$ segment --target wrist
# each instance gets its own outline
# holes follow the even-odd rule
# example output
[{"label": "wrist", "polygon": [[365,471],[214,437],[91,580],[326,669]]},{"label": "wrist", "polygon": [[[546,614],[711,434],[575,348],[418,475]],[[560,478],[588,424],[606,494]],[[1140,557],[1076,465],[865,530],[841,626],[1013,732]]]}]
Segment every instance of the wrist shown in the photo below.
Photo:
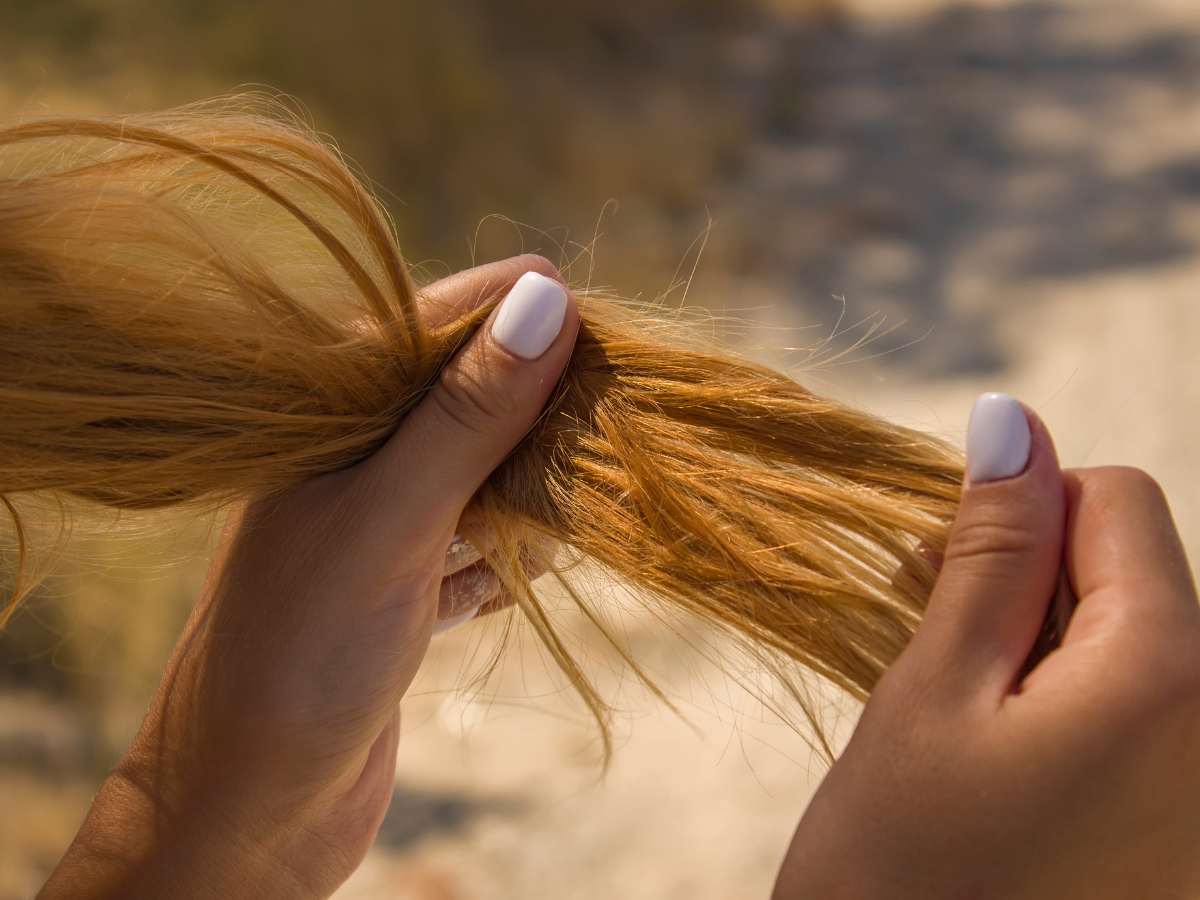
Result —
[{"label": "wrist", "polygon": [[202,898],[296,898],[317,897],[269,853],[260,836],[252,836],[213,809],[190,803],[186,809],[166,802],[153,791],[143,769],[129,760],[122,760],[104,783],[71,846],[39,894],[37,900],[104,900],[117,897],[127,900],[144,897]]}]

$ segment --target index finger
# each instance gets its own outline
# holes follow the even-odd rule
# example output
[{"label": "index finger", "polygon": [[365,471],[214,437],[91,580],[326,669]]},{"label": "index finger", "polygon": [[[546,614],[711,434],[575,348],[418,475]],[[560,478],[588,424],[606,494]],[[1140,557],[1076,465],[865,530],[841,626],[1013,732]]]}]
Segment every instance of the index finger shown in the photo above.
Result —
[{"label": "index finger", "polygon": [[536,254],[524,254],[519,256],[474,267],[435,281],[418,292],[417,301],[418,315],[424,328],[435,329],[450,323],[464,314],[472,311],[491,298],[508,292],[521,276],[532,270],[562,283],[557,267],[546,258]]},{"label": "index finger", "polygon": [[1200,653],[1200,605],[1187,559],[1163,492],[1148,474],[1127,467],[1068,470],[1064,475],[1068,508],[1064,558],[1079,601],[1058,651],[1050,653],[1022,682],[1022,689],[1011,709],[1027,710],[1046,728],[1045,715],[1062,717],[1064,700],[1105,710],[1085,720],[1068,716],[1061,720],[1077,729],[1091,723],[1095,728],[1075,733],[1090,740],[1111,741],[1117,733],[1132,733],[1179,689],[1194,690],[1195,661]]},{"label": "index finger", "polygon": [[1136,590],[1140,604],[1160,603],[1197,605],[1196,589],[1188,561],[1166,499],[1159,485],[1143,471],[1125,466],[1070,470],[1065,475],[1068,505],[1068,517],[1065,555],[1072,581],[1081,603],[1110,589]]}]

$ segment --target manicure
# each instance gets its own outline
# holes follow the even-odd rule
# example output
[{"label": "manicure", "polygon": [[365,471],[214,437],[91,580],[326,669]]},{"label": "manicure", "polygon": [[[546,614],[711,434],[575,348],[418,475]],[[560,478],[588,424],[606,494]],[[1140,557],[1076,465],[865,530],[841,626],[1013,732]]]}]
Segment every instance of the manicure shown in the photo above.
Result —
[{"label": "manicure", "polygon": [[492,335],[499,344],[512,353],[527,360],[535,360],[543,354],[561,331],[567,306],[567,292],[555,281],[536,272],[528,272],[518,280],[500,306],[491,329]]},{"label": "manicure", "polygon": [[993,392],[980,395],[973,407],[969,422],[967,440],[967,472],[969,480],[975,484],[1014,477],[1024,471],[1029,461],[1031,448],[1031,433],[1025,410],[1016,399],[1007,394]]},{"label": "manicure", "polygon": [[433,634],[435,636],[449,631],[469,621],[477,615],[481,607],[475,606],[467,612],[452,618],[445,620],[437,620],[434,625]]},{"label": "manicure", "polygon": [[447,550],[443,571],[443,577],[456,573],[481,560],[483,556],[472,544],[459,533],[456,533]]}]

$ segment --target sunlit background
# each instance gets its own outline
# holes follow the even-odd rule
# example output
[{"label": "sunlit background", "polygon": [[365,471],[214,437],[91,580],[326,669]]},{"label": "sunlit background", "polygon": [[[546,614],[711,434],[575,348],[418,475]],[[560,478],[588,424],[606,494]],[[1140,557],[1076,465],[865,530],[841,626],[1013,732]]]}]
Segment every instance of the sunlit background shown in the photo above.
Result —
[{"label": "sunlit background", "polygon": [[[0,0],[0,111],[10,116],[48,111],[107,113],[152,109],[248,88],[283,93],[369,177],[394,216],[406,255],[430,277],[529,249],[558,261],[573,281],[709,310],[724,339],[844,400],[959,440],[973,396],[991,388],[1018,394],[1047,418],[1065,464],[1134,463],[1164,483],[1191,552],[1200,551],[1200,503],[1193,475],[1200,442],[1200,62],[1200,4],[1187,0],[944,3],[927,0]],[[499,678],[480,694],[453,691],[495,636],[481,624],[437,640],[406,709],[394,806],[368,861],[338,896],[470,900],[496,897],[763,898],[818,773],[802,740],[687,645],[687,624],[659,627],[629,615],[630,644],[675,696],[681,717],[627,684],[614,768],[602,780],[596,735],[530,646],[515,646]],[[101,778],[131,737],[203,575],[210,533],[202,523],[137,540],[76,542],[55,575],[0,636],[0,900],[32,896],[69,842]],[[885,334],[824,370],[801,371],[815,345],[845,349],[878,322]]]}]

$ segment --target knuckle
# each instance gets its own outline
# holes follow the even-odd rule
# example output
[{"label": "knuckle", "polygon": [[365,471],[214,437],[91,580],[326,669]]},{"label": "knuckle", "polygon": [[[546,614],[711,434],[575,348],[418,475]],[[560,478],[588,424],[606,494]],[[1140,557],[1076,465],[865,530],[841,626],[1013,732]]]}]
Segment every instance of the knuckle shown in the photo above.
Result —
[{"label": "knuckle", "polygon": [[512,405],[512,398],[502,385],[484,377],[482,368],[472,365],[458,365],[448,367],[441,372],[429,398],[443,418],[470,432],[488,432],[499,421],[505,418]]},{"label": "knuckle", "polygon": [[451,422],[459,427],[472,432],[484,430],[494,416],[488,393],[481,379],[458,369],[442,371],[430,396],[431,401],[442,418]]},{"label": "knuckle", "polygon": [[946,550],[946,562],[987,556],[1018,557],[1034,552],[1041,542],[1041,536],[1026,524],[991,520],[970,520],[958,522]]},{"label": "knuckle", "polygon": [[1104,468],[1099,472],[1105,489],[1115,495],[1132,495],[1155,502],[1165,503],[1165,495],[1160,485],[1155,479],[1142,469],[1126,466],[1113,466]]}]

